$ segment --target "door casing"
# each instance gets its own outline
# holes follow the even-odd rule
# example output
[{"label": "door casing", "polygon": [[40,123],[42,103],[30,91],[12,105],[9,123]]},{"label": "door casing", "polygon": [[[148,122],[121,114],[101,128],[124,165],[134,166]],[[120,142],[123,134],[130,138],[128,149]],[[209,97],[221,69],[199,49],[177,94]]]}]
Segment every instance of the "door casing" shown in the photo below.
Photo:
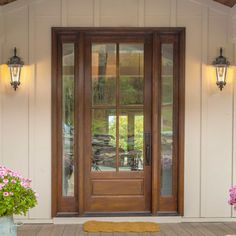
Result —
[{"label": "door casing", "polygon": [[[60,106],[61,89],[60,78],[61,74],[60,61],[61,56],[60,47],[63,42],[76,42],[75,50],[78,55],[75,60],[78,66],[75,69],[75,101],[75,113],[79,114],[79,118],[84,117],[84,107],[86,106],[85,97],[89,95],[85,92],[84,75],[86,72],[86,66],[84,63],[84,54],[85,40],[86,35],[101,35],[105,36],[114,35],[118,36],[133,35],[141,35],[148,34],[152,35],[153,54],[152,73],[152,105],[152,159],[151,174],[152,178],[151,189],[151,215],[164,214],[174,214],[183,215],[184,211],[183,203],[184,189],[184,121],[185,85],[184,81],[185,61],[185,28],[128,28],[72,28],[54,27],[52,30],[52,216],[83,216],[85,213],[85,180],[83,171],[86,164],[82,158],[85,151],[83,140],[84,133],[75,134],[75,156],[80,157],[74,161],[77,168],[75,182],[76,186],[75,191],[75,196],[63,198],[61,195],[61,142],[60,144],[61,132],[59,128],[60,124],[61,104]],[[178,127],[178,131],[176,137],[178,148],[176,152],[178,164],[177,167],[177,190],[176,201],[177,207],[175,212],[169,210],[165,212],[159,207],[160,201],[158,192],[160,188],[158,167],[160,163],[159,158],[159,154],[160,138],[158,138],[160,106],[159,96],[160,84],[160,71],[158,65],[160,65],[160,59],[156,56],[160,48],[160,44],[162,40],[174,37],[178,38],[177,42],[178,68],[174,73],[178,81],[176,85],[177,95],[178,100],[176,103],[178,110],[176,121]],[[84,129],[84,119],[75,119],[75,126],[80,130]],[[168,202],[163,200],[168,210]],[[130,214],[134,215],[136,214],[130,211]]]}]

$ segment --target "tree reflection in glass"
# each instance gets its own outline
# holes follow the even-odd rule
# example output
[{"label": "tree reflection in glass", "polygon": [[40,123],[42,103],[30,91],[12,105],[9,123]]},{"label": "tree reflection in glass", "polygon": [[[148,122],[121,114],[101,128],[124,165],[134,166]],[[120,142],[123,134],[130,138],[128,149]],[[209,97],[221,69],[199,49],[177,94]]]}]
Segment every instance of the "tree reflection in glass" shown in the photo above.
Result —
[{"label": "tree reflection in glass", "polygon": [[144,74],[143,70],[144,66],[144,48],[142,43],[138,44],[127,43],[125,44],[111,44],[113,43],[103,44],[96,43],[92,45],[92,136],[92,152],[91,171],[138,171],[143,170],[143,141],[144,123],[143,106]]},{"label": "tree reflection in glass", "polygon": [[143,110],[134,110],[130,109],[128,110],[121,110],[119,118],[119,144],[123,151],[119,153],[119,171],[138,171],[143,170],[143,128],[144,124],[143,115]]},{"label": "tree reflection in glass", "polygon": [[120,52],[119,50],[120,56],[119,55],[120,62],[119,66],[120,86],[120,104],[125,105],[143,105],[143,95],[144,81],[143,83],[144,73],[143,69],[144,67],[144,53],[143,44],[120,44]]},{"label": "tree reflection in glass", "polygon": [[173,142],[173,44],[162,44],[162,73],[161,77],[162,81],[162,86],[161,109],[161,196],[168,196],[172,195],[172,175],[173,177],[172,168]]},{"label": "tree reflection in glass", "polygon": [[93,44],[92,47],[92,89],[93,105],[115,105],[116,99],[115,92],[116,94],[116,44]]},{"label": "tree reflection in glass", "polygon": [[62,131],[63,135],[62,144],[63,149],[62,170],[63,175],[62,182],[63,187],[62,192],[63,196],[74,196],[74,43],[65,43],[62,47],[62,56],[63,54],[62,63],[62,88],[63,92],[62,103]]},{"label": "tree reflection in glass", "polygon": [[116,170],[116,129],[112,128],[116,126],[116,118],[114,109],[93,109],[92,114],[92,162],[91,167],[92,171],[112,171]]}]

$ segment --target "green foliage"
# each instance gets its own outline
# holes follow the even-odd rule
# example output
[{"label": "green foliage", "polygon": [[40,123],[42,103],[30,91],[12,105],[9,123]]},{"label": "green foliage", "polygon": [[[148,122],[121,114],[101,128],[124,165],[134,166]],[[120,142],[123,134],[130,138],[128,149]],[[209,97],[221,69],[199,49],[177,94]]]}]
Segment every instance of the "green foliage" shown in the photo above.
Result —
[{"label": "green foliage", "polygon": [[63,76],[63,117],[64,123],[70,126],[74,126],[74,81],[73,77],[69,76]]},{"label": "green foliage", "polygon": [[37,203],[36,193],[30,188],[30,184],[31,180],[24,178],[19,174],[8,169],[2,166],[0,166],[0,217],[3,216],[10,216],[14,214],[21,215],[26,215],[27,211],[31,208],[35,207]]}]

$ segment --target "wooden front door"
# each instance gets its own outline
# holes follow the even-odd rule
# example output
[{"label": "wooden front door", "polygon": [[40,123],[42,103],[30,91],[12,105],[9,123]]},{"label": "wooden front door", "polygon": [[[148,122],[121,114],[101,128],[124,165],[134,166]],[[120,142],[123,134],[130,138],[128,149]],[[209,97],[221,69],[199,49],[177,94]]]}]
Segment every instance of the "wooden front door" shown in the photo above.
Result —
[{"label": "wooden front door", "polygon": [[151,141],[151,70],[151,40],[149,36],[140,35],[124,36],[95,36],[87,36],[86,41],[85,63],[86,67],[85,72],[85,92],[86,96],[85,115],[85,129],[87,130],[85,139],[85,213],[124,212],[150,213],[151,209]]},{"label": "wooden front door", "polygon": [[118,214],[167,215],[183,215],[184,133],[184,60],[185,32],[183,28],[53,28],[52,33],[52,178],[52,216],[76,216]]}]

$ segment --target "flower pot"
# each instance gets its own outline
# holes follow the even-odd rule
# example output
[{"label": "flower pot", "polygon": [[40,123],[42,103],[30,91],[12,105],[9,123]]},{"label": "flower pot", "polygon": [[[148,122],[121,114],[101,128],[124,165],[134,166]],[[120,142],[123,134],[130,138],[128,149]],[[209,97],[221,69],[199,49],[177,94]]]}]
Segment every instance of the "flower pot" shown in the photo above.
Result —
[{"label": "flower pot", "polygon": [[16,236],[17,234],[16,229],[16,225],[15,225],[13,220],[13,216],[6,216],[4,217],[0,217],[0,235],[3,236],[3,235],[6,236]]}]

